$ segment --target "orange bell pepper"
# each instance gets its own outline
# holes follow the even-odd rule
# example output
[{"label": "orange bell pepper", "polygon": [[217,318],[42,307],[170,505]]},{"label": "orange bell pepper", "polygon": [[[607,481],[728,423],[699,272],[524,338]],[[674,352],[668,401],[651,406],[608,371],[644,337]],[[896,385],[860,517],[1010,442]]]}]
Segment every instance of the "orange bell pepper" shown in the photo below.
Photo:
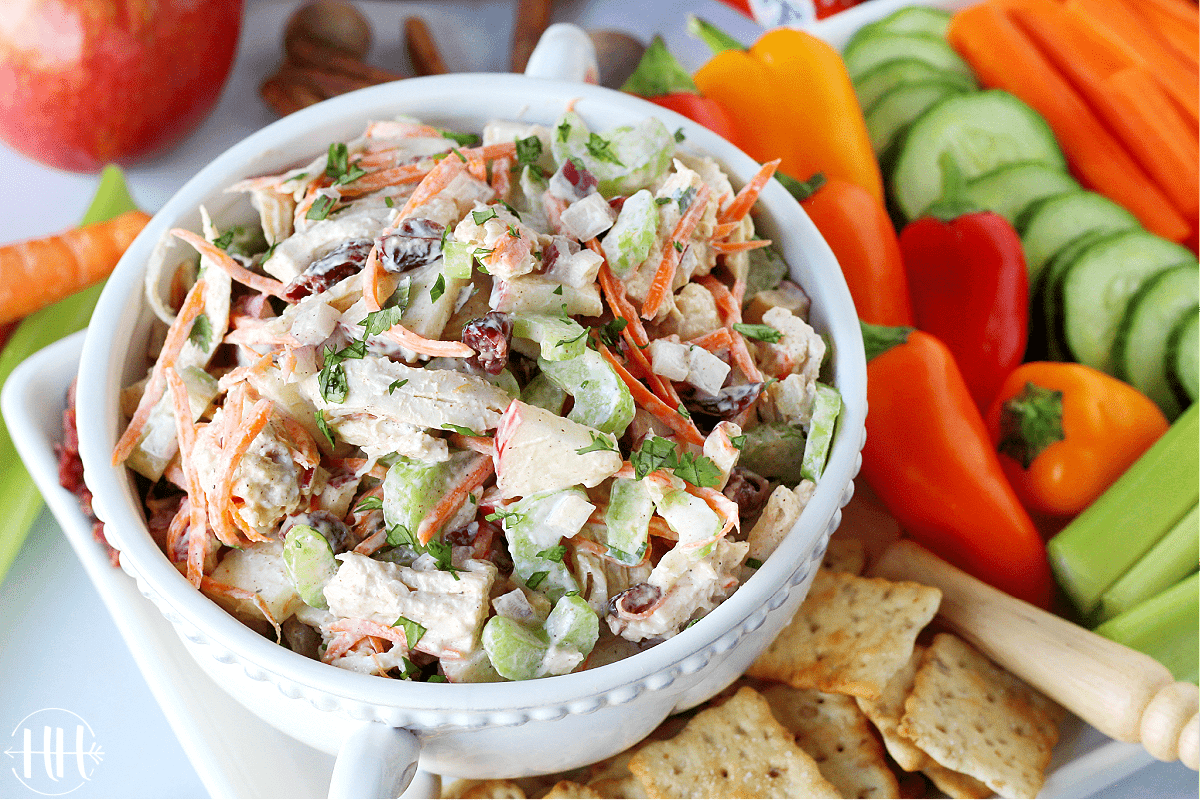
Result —
[{"label": "orange bell pepper", "polygon": [[1029,362],[1010,373],[988,413],[987,424],[1002,467],[1022,503],[1032,511],[1056,516],[1075,515],[1090,505],[1168,429],[1168,421],[1156,404],[1132,386],[1090,367],[1076,363]]},{"label": "orange bell pepper", "polygon": [[861,473],[909,537],[965,571],[999,589],[1045,609],[1049,607],[1055,589],[1043,539],[1005,477],[983,421],[951,352],[935,336],[908,328],[886,328],[862,324],[868,359],[868,413]]},{"label": "orange bell pepper", "polygon": [[703,96],[713,99],[732,114],[738,141],[750,156],[761,162],[781,158],[780,171],[801,181],[818,172],[859,185],[883,204],[884,196],[881,174],[849,76],[839,53],[824,41],[794,28],[777,28],[766,33],[749,49],[708,23],[691,16],[688,30],[710,45],[716,55],[692,76]]},{"label": "orange bell pepper", "polygon": [[841,268],[860,319],[874,325],[914,325],[914,316],[905,269],[896,232],[884,206],[866,190],[843,179],[829,178],[819,173],[802,184],[785,176],[781,179],[801,204],[832,250]]}]

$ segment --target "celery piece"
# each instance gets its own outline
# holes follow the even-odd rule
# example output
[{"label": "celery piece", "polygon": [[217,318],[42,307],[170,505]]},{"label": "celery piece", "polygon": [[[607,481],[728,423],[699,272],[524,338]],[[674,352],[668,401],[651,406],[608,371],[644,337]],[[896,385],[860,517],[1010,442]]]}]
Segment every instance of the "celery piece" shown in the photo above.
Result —
[{"label": "celery piece", "polygon": [[819,382],[816,385],[816,397],[801,465],[801,473],[802,477],[815,482],[819,479],[824,469],[842,405],[840,394],[835,388]]},{"label": "celery piece", "polygon": [[522,313],[513,315],[513,335],[520,338],[529,339],[540,345],[540,357],[548,361],[562,361],[582,355],[586,348],[587,329],[567,317],[544,314],[531,314]]},{"label": "celery piece", "polygon": [[[146,423],[143,435],[125,463],[130,468],[153,481],[157,481],[177,453],[177,431],[173,407],[168,401],[155,404]],[[194,421],[198,420],[219,392],[218,381],[200,367],[190,366],[178,371],[187,391]]]},{"label": "celery piece", "polygon": [[1196,447],[1200,434],[1200,409],[1193,405],[1099,498],[1048,543],[1047,549],[1051,565],[1058,582],[1082,614],[1087,616],[1093,613],[1103,593],[1153,547],[1200,500],[1200,450]]},{"label": "celery piece", "polygon": [[327,608],[328,604],[324,595],[324,587],[335,575],[339,566],[328,540],[313,527],[306,525],[294,525],[288,530],[283,543],[283,562],[285,570],[300,597],[306,604],[315,608]]},{"label": "celery piece", "polygon": [[641,563],[647,547],[649,525],[655,510],[655,505],[647,486],[641,481],[618,478],[613,481],[610,491],[610,502],[605,514],[607,554],[620,563],[630,565]]},{"label": "celery piece", "polygon": [[557,602],[543,625],[552,647],[561,650],[573,650],[580,654],[579,662],[590,653],[599,638],[599,620],[596,613],[583,598],[577,595],[570,595],[562,598]]},{"label": "celery piece", "polygon": [[632,269],[645,261],[656,239],[659,217],[658,209],[653,196],[648,190],[640,190],[626,199],[615,222],[602,241],[603,250],[610,266],[617,275],[624,277]]},{"label": "celery piece", "polygon": [[564,561],[564,553],[556,549],[563,539],[575,536],[587,521],[595,508],[588,500],[586,492],[580,489],[566,489],[535,494],[512,505],[503,516],[504,529],[514,567],[512,572],[530,588],[541,592],[554,601],[580,588]]},{"label": "celery piece", "polygon": [[442,273],[450,278],[455,278],[463,280],[470,279],[472,275],[474,252],[479,246],[468,242],[448,241],[442,246],[443,268]]},{"label": "celery piece", "polygon": [[556,415],[561,416],[566,402],[567,392],[558,386],[543,373],[538,373],[522,390],[520,398],[525,403],[547,410]]},{"label": "celery piece", "polygon": [[777,479],[790,486],[796,485],[804,477],[801,471],[807,438],[801,429],[781,422],[758,425],[746,432],[738,463],[742,466],[763,477]]},{"label": "celery piece", "polygon": [[633,419],[635,410],[632,394],[610,364],[597,351],[586,349],[579,356],[561,361],[538,360],[538,364],[544,374],[559,387],[573,396],[574,405],[567,418],[620,438]]},{"label": "celery piece", "polygon": [[485,624],[481,637],[483,648],[497,673],[508,680],[527,680],[537,677],[549,644],[548,638],[543,630],[527,627],[507,617],[493,616]]},{"label": "celery piece", "polygon": [[[103,287],[101,283],[70,296],[25,318],[14,331],[0,355],[0,386],[16,366],[38,350],[85,327]],[[6,428],[0,423],[0,464],[4,465],[0,473],[0,505],[5,511],[5,523],[0,532],[0,582],[5,575],[42,507],[42,499],[16,452]],[[137,207],[129,194],[121,169],[109,164],[102,173],[93,199],[80,224],[86,225],[107,220]]]},{"label": "celery piece", "polygon": [[1096,633],[1150,656],[1165,666],[1177,680],[1197,683],[1200,667],[1200,626],[1196,623],[1200,612],[1200,573],[1194,573],[1162,592],[1112,618],[1095,629]]},{"label": "celery piece", "polygon": [[1197,569],[1200,558],[1200,506],[1195,506],[1128,571],[1117,580],[1101,597],[1095,618],[1096,623],[1106,621],[1167,589]]},{"label": "celery piece", "polygon": [[385,522],[389,529],[401,526],[414,538],[421,522],[449,490],[455,478],[460,475],[466,462],[473,458],[473,454],[465,452],[451,454],[449,461],[428,463],[401,457],[389,468],[383,484],[383,508]]},{"label": "celery piece", "polygon": [[598,180],[600,193],[607,199],[618,195],[631,195],[656,183],[670,168],[676,147],[674,136],[661,121],[654,117],[648,117],[636,124],[613,128],[599,134],[590,131],[582,118],[574,112],[566,112],[554,126],[551,150],[557,165],[571,159],[578,161]]},{"label": "celery piece", "polygon": [[780,254],[770,247],[765,247],[749,251],[748,256],[748,271],[746,280],[745,299],[746,304],[759,292],[776,288],[788,276],[789,270],[788,266]]},{"label": "celery piece", "polygon": [[720,516],[708,506],[705,501],[682,490],[673,490],[665,494],[657,503],[657,511],[667,522],[670,528],[678,534],[679,545],[696,545],[709,542],[706,546],[693,549],[690,554],[695,559],[703,558],[711,553],[724,523]]}]

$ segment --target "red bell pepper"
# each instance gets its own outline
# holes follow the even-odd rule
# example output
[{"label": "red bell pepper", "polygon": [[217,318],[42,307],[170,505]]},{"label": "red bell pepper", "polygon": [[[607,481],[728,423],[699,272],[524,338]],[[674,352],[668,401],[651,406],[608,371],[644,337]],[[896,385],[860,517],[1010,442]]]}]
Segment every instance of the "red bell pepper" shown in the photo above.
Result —
[{"label": "red bell pepper", "polygon": [[655,36],[635,70],[621,87],[623,91],[643,97],[660,106],[679,113],[705,127],[740,147],[730,115],[722,106],[712,99],[703,97],[689,74],[668,50],[661,36]]},{"label": "red bell pepper", "polygon": [[861,472],[908,536],[970,574],[1010,594],[1046,609],[1051,603],[1054,585],[1042,537],[1008,482],[984,424],[951,353],[935,336],[909,328],[879,327],[861,323],[868,360],[866,437]]},{"label": "red bell pepper", "polygon": [[1028,274],[1019,236],[1004,218],[987,210],[961,213],[962,207],[950,204],[911,223],[902,230],[899,242],[905,267],[916,327],[937,336],[952,351],[978,409],[986,413],[1007,375],[1020,364],[1024,356],[1028,334]]}]

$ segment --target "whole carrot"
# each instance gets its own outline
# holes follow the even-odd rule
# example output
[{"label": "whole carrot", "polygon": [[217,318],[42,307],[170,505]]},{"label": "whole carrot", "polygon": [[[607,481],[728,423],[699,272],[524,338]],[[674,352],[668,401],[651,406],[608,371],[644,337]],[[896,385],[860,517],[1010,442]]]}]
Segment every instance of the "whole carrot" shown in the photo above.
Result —
[{"label": "whole carrot", "polygon": [[13,321],[99,282],[108,276],[126,249],[150,218],[146,213],[134,209],[110,220],[72,229],[59,234],[0,247],[0,325]]}]

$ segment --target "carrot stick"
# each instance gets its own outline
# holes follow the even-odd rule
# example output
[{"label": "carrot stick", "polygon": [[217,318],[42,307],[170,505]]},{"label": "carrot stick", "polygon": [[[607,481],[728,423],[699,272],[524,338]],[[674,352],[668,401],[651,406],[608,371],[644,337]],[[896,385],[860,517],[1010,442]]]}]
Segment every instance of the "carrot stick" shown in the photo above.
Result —
[{"label": "carrot stick", "polygon": [[262,293],[282,299],[286,288],[282,283],[272,278],[251,272],[237,262],[227,253],[194,232],[179,228],[171,229],[171,234],[191,245],[213,264],[228,274],[233,280]]},{"label": "carrot stick", "polygon": [[1131,11],[1131,4],[1122,0],[1068,0],[1063,7],[1084,18],[1102,34],[1125,49],[1134,60],[1147,68],[1173,98],[1187,113],[1194,126],[1200,118],[1200,79],[1147,22]]},{"label": "carrot stick", "polygon": [[1046,119],[1066,153],[1075,174],[1090,187],[1129,209],[1150,231],[1173,241],[1183,241],[1192,226],[1174,208],[1122,146],[1097,119],[1080,96],[1056,71],[1006,12],[1015,4],[1001,0],[982,4],[958,12],[953,18],[948,33],[949,42],[970,64],[983,84],[1008,90],[1028,103]]},{"label": "carrot stick", "polygon": [[1196,156],[1196,137],[1152,76],[1079,16],[1051,1],[1011,9],[1010,16],[1074,88],[1085,98],[1099,118],[1117,138],[1186,219],[1195,219],[1200,201],[1200,168]]},{"label": "carrot stick", "polygon": [[646,296],[642,309],[642,317],[647,320],[654,319],[667,295],[671,291],[682,251],[707,207],[712,192],[707,185],[703,185],[693,199],[687,210],[677,224],[669,240],[664,247],[663,256]]},{"label": "carrot stick", "polygon": [[443,496],[424,519],[419,523],[417,533],[418,539],[422,545],[427,544],[432,538],[462,507],[469,493],[477,488],[494,473],[494,460],[487,456],[482,456],[476,460],[475,465],[466,471],[459,482]]},{"label": "carrot stick", "polygon": [[179,445],[180,463],[183,472],[190,505],[190,527],[187,556],[187,578],[199,589],[204,572],[204,563],[208,554],[208,537],[204,493],[192,462],[192,457],[195,440],[195,432],[187,390],[181,378],[173,368],[168,368],[164,371],[166,381],[170,389]]},{"label": "carrot stick", "polygon": [[767,184],[781,162],[781,158],[764,163],[754,177],[739,191],[730,204],[720,216],[718,222],[723,223],[739,221],[750,211],[762,190]]},{"label": "carrot stick", "polygon": [[1134,10],[1140,13],[1146,21],[1177,54],[1186,60],[1191,68],[1195,69],[1200,57],[1200,41],[1198,35],[1197,7],[1193,4],[1174,0],[1142,0]]},{"label": "carrot stick", "polygon": [[39,309],[101,281],[111,272],[124,252],[149,219],[142,211],[129,211],[108,221],[74,228],[52,236],[0,246],[0,324],[13,322]]},{"label": "carrot stick", "polygon": [[692,422],[670,407],[638,381],[603,344],[598,344],[599,351],[610,364],[629,389],[636,403],[657,417],[686,441],[702,446],[704,439]]}]

